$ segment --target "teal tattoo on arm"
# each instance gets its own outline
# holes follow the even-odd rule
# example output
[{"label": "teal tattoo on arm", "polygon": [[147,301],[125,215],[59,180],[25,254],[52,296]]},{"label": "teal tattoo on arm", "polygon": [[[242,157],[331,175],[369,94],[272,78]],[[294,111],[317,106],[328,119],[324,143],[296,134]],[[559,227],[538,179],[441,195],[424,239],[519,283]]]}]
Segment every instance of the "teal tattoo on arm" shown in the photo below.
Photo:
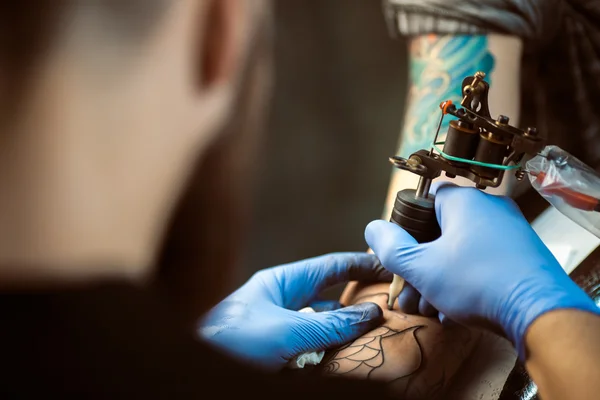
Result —
[{"label": "teal tattoo on arm", "polygon": [[[410,50],[410,89],[402,134],[398,154],[403,157],[407,157],[419,149],[428,149],[434,136],[440,117],[439,105],[442,101],[450,99],[455,103],[460,103],[461,97],[461,85],[464,77],[472,75],[477,71],[484,71],[488,78],[494,67],[494,59],[488,48],[488,38],[483,36],[428,35],[413,39]],[[451,118],[446,118],[440,130],[441,135],[446,133]]]}]

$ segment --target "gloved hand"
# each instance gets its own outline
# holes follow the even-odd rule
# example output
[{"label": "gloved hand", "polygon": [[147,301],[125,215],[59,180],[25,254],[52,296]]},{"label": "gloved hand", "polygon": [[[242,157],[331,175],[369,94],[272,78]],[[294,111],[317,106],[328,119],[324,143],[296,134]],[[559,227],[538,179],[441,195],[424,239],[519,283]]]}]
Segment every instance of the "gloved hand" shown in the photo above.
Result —
[{"label": "gloved hand", "polygon": [[435,200],[436,213],[443,235],[434,242],[419,244],[405,231],[397,225],[383,221],[374,221],[367,226],[365,234],[367,242],[386,268],[401,276],[417,290],[423,298],[451,320],[468,324],[490,323],[502,329],[515,345],[522,360],[526,358],[524,344],[525,333],[534,320],[548,311],[563,308],[570,308],[600,313],[593,301],[571,280],[522,215],[515,203],[509,198],[489,195],[476,189],[446,184],[438,188]]},{"label": "gloved hand", "polygon": [[212,309],[200,323],[199,332],[201,337],[232,356],[255,365],[271,369],[282,368],[290,359],[304,352],[319,351],[342,345],[375,328],[382,322],[383,311],[375,303],[366,303],[331,311],[315,313],[302,313],[295,311],[311,304],[322,290],[333,285],[353,280],[366,281],[391,280],[391,274],[383,268],[374,255],[363,253],[336,253],[259,271],[244,285]]}]

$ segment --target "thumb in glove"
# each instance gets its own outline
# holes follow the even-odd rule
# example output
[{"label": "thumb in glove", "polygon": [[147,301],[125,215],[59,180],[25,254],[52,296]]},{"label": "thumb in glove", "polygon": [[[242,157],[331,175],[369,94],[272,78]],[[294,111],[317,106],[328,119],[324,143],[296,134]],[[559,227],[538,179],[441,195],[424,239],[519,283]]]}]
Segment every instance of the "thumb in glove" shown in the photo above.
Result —
[{"label": "thumb in glove", "polygon": [[296,349],[297,353],[309,352],[338,347],[349,342],[378,327],[383,322],[383,312],[377,304],[368,302],[342,308],[337,310],[317,313],[297,313],[296,322],[291,326],[298,340]]}]

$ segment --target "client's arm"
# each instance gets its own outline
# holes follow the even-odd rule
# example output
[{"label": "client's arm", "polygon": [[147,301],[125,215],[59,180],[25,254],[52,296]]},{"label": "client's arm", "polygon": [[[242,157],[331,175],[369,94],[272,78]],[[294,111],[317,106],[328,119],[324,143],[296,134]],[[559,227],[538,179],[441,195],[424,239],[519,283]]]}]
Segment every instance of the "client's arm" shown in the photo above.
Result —
[{"label": "client's arm", "polygon": [[[522,50],[522,40],[516,37],[495,34],[483,35],[444,35],[431,33],[409,37],[409,87],[403,124],[399,137],[397,154],[402,157],[408,157],[414,152],[421,149],[429,149],[439,122],[441,113],[439,103],[449,99],[459,105],[462,97],[462,79],[481,71],[487,74],[486,80],[491,84],[492,89],[489,93],[489,106],[494,118],[500,113],[511,117],[510,123],[519,127],[520,95],[520,66]],[[398,191],[407,188],[415,188],[419,177],[410,172],[393,168],[383,214],[383,219],[388,219]],[[487,191],[498,194],[510,193],[510,189],[516,184],[513,174],[507,174],[500,188],[488,188]],[[447,115],[441,127],[439,140],[444,140],[451,118]],[[473,186],[472,182],[464,178],[458,177],[450,180],[462,186]],[[443,176],[438,179],[449,179]]]},{"label": "client's arm", "polygon": [[385,321],[382,326],[364,335],[360,338],[334,351],[328,352],[320,368],[325,373],[388,382],[393,391],[411,399],[430,398],[441,393],[472,349],[478,337],[477,333],[458,325],[444,326],[436,319],[410,315],[401,312],[397,307],[391,311],[386,310],[388,284],[362,285],[355,283],[348,286],[341,299],[342,304],[348,305],[366,302],[375,302],[383,309]]}]

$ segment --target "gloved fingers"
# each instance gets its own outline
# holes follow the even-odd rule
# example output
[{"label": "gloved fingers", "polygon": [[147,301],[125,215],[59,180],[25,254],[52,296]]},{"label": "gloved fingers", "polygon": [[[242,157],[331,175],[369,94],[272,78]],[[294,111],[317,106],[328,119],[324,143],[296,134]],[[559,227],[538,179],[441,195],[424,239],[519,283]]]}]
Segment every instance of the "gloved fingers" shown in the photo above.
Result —
[{"label": "gloved fingers", "polygon": [[442,182],[433,186],[432,190],[435,192],[435,206],[436,216],[442,232],[442,238],[444,233],[456,229],[463,229],[465,222],[465,215],[458,210],[464,207],[471,209],[471,212],[475,212],[477,208],[472,207],[465,203],[470,201],[471,197],[486,196],[482,191],[472,187],[462,187],[450,182]]},{"label": "gloved fingers", "polygon": [[340,302],[336,300],[328,300],[319,299],[312,301],[309,306],[316,312],[320,312],[331,311],[336,310],[341,308],[342,306]]},{"label": "gloved fingers", "polygon": [[300,343],[297,349],[298,353],[314,351],[321,351],[341,346],[378,327],[383,321],[383,312],[379,306],[374,303],[366,302],[332,311],[308,314],[304,314],[300,313],[301,318],[297,318],[293,331],[298,333]]},{"label": "gloved fingers", "polygon": [[383,267],[375,255],[364,253],[333,253],[285,265],[269,270],[274,276],[279,287],[280,295],[274,299],[279,306],[290,309],[297,309],[308,304],[323,290],[330,286],[355,280],[364,282],[391,281],[393,275]]},{"label": "gloved fingers", "polygon": [[447,181],[436,181],[431,184],[429,193],[435,195],[437,195],[437,193],[440,189],[444,188],[459,187],[455,183]]},{"label": "gloved fingers", "polygon": [[440,312],[438,314],[438,318],[440,322],[443,326],[450,327],[448,328],[455,326],[460,325],[460,324],[449,318],[445,315]]},{"label": "gloved fingers", "polygon": [[381,220],[377,220],[370,223],[365,230],[365,238],[367,242],[381,261],[385,268],[409,281],[414,284],[418,279],[415,275],[425,274],[428,267],[436,264],[431,260],[427,260],[427,250],[432,243],[418,244],[416,240],[407,232],[397,225],[392,223]]},{"label": "gloved fingers", "polygon": [[431,305],[425,298],[421,296],[418,306],[418,310],[420,314],[426,317],[435,317],[438,313],[436,308]]},{"label": "gloved fingers", "polygon": [[314,258],[306,261],[304,267],[309,274],[309,278],[311,282],[319,285],[319,290],[341,283],[345,283],[350,281],[371,282],[378,282],[391,281],[393,275],[384,268],[379,260],[374,254],[362,253],[334,253]]},{"label": "gloved fingers", "polygon": [[398,303],[400,310],[408,314],[419,314],[426,317],[433,317],[437,315],[437,310],[411,285],[406,282],[404,287],[398,298]]},{"label": "gloved fingers", "polygon": [[[464,230],[467,216],[468,215],[472,221],[477,221],[484,217],[493,219],[493,216],[489,213],[507,208],[519,215],[522,215],[520,210],[514,201],[508,197],[502,196],[491,195],[473,187],[464,187],[458,186],[450,182],[441,182],[436,184],[432,185],[432,190],[435,194],[435,206],[437,219],[442,231],[442,236],[446,232],[454,230]],[[502,207],[497,207],[499,203]]]},{"label": "gloved fingers", "polygon": [[441,324],[443,325],[449,321],[449,319],[443,313],[439,312],[438,314],[438,318]]},{"label": "gloved fingers", "polygon": [[402,291],[398,297],[398,304],[401,311],[410,314],[419,314],[419,305],[421,296],[414,287],[406,282]]}]

